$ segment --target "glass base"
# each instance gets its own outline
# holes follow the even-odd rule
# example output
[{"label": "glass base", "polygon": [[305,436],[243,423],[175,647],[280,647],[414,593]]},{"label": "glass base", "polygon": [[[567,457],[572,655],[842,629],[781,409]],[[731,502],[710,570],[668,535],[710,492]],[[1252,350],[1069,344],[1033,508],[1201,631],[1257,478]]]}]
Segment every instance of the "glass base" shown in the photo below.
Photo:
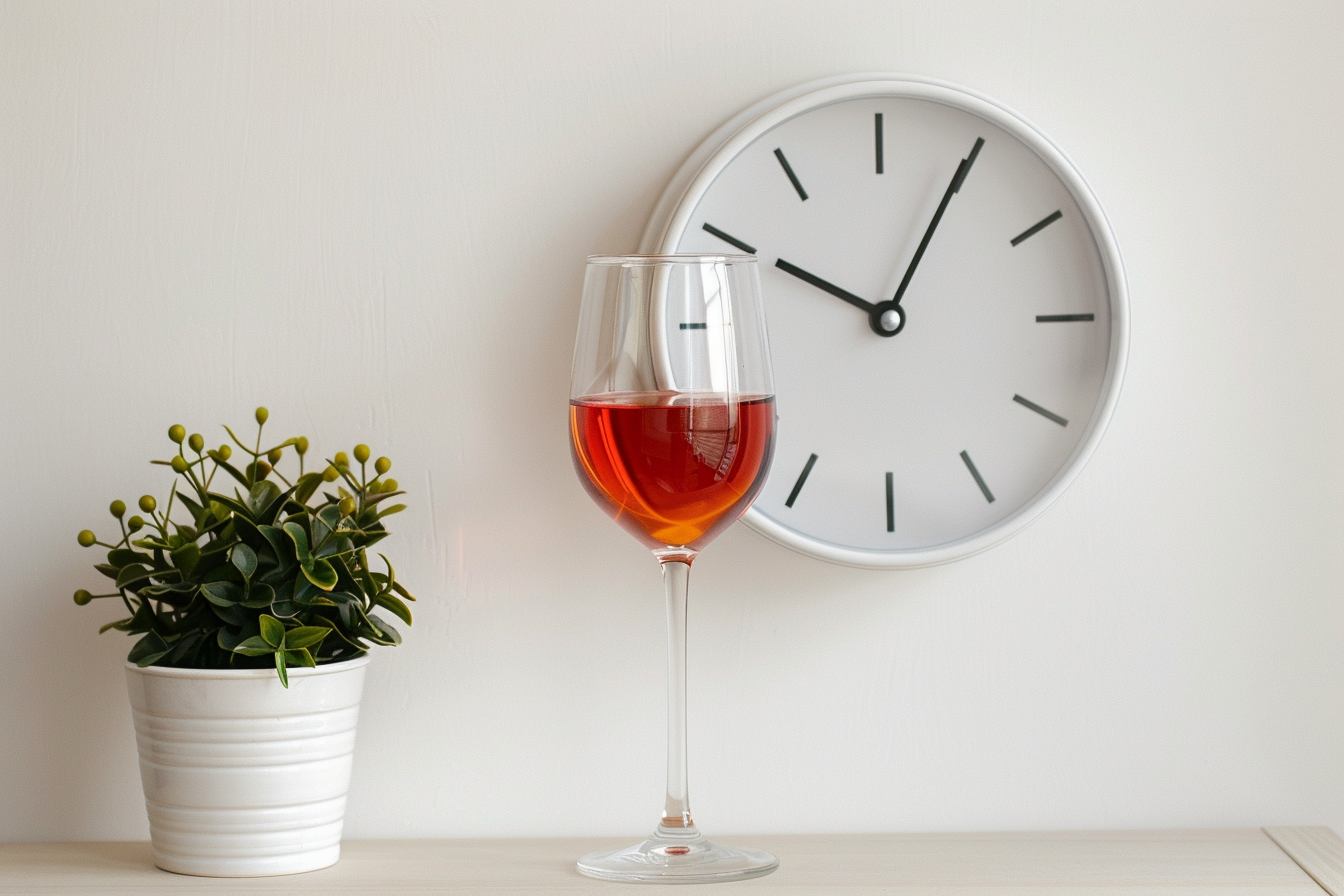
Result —
[{"label": "glass base", "polygon": [[578,860],[577,869],[586,876],[605,880],[653,883],[709,883],[747,879],[769,874],[779,866],[778,858],[761,850],[723,846],[694,833],[673,833],[661,827],[657,833],[638,844],[623,849],[587,854]]}]

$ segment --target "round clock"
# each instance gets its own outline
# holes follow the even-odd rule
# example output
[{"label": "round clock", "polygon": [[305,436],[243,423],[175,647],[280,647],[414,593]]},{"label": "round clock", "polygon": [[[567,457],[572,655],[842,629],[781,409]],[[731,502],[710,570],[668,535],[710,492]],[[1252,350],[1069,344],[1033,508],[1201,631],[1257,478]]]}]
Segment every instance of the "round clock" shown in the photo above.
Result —
[{"label": "round clock", "polygon": [[826,560],[863,567],[908,567],[941,563],[980,551],[1022,529],[1060,495],[1093,452],[1112,413],[1120,387],[1127,346],[1127,300],[1119,250],[1099,204],[1077,169],[1047,137],[1015,113],[987,97],[946,83],[910,76],[871,74],[834,78],[797,87],[748,108],[709,137],[673,178],[650,220],[641,251],[667,253],[747,253],[759,256],[779,407],[776,453],[770,477],[745,520],[781,544]]}]

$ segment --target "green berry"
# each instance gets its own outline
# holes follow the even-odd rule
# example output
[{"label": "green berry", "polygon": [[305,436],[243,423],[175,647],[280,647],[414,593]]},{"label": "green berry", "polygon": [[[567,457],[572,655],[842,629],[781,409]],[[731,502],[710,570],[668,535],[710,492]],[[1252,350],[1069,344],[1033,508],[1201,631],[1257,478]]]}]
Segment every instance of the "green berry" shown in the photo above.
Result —
[{"label": "green berry", "polygon": [[346,467],[349,465],[349,458],[345,452],[337,452],[334,458],[334,463],[337,468]]},{"label": "green berry", "polygon": [[307,437],[301,436],[295,440],[295,449],[300,456],[305,455],[309,446],[309,441]]},{"label": "green berry", "polygon": [[266,407],[258,407],[255,412],[255,416],[256,422],[260,425],[264,425],[268,418],[269,413]]},{"label": "green berry", "polygon": [[357,508],[357,503],[354,498],[346,497],[341,500],[338,505],[340,512],[345,516],[349,516],[353,514]]},{"label": "green berry", "polygon": [[340,474],[336,467],[328,464],[322,475],[323,480],[327,482],[331,482],[339,478]]},{"label": "green berry", "polygon": [[113,518],[121,519],[126,511],[126,504],[120,500],[114,500],[109,507],[110,513],[115,517]]},{"label": "green berry", "polygon": [[79,589],[74,592],[73,598],[75,603],[80,606],[87,605],[92,599],[91,593],[83,589]]},{"label": "green berry", "polygon": [[174,472],[180,474],[184,474],[188,468],[188,464],[184,458],[180,455],[172,458],[170,464]]},{"label": "green berry", "polygon": [[139,508],[144,512],[151,513],[156,509],[157,503],[154,497],[150,495],[144,495],[139,499],[138,504]]},{"label": "green berry", "polygon": [[225,444],[220,446],[217,452],[220,460],[227,461],[231,458],[232,450],[229,445]]},{"label": "green berry", "polygon": [[267,453],[267,460],[273,465],[279,462],[283,455],[282,449],[276,448]]},{"label": "green berry", "polygon": [[392,492],[397,491],[398,487],[397,479],[390,478],[385,480],[383,486],[383,491]]},{"label": "green berry", "polygon": [[362,443],[355,446],[353,452],[356,462],[363,464],[367,462],[371,454],[369,447]]},{"label": "green berry", "polygon": [[270,464],[263,460],[258,460],[255,464],[256,481],[265,480],[272,470],[272,468]]},{"label": "green berry", "polygon": [[392,464],[389,458],[382,456],[377,459],[374,466],[375,470],[378,475],[385,475],[390,469]]},{"label": "green berry", "polygon": [[171,441],[180,445],[186,437],[186,432],[184,427],[179,424],[174,424],[169,428],[168,433]]},{"label": "green berry", "polygon": [[127,522],[127,527],[129,531],[133,533],[140,530],[145,526],[145,522],[143,518],[137,515],[133,515]]},{"label": "green berry", "polygon": [[77,538],[79,545],[83,547],[90,547],[96,543],[96,536],[92,531],[87,529],[79,532]]},{"label": "green berry", "polygon": [[201,434],[197,433],[192,433],[188,440],[188,444],[191,450],[199,454],[203,450],[204,440]]}]

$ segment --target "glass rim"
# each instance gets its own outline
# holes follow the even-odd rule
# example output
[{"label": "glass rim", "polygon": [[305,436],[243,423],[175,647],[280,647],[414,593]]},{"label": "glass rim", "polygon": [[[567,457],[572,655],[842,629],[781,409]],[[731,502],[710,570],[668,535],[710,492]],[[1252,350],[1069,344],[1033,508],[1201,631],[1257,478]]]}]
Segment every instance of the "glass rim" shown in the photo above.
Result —
[{"label": "glass rim", "polygon": [[754,264],[758,262],[758,256],[751,254],[728,254],[677,253],[671,254],[589,255],[586,260],[589,265],[596,265],[630,267],[639,266],[653,266],[663,264]]}]

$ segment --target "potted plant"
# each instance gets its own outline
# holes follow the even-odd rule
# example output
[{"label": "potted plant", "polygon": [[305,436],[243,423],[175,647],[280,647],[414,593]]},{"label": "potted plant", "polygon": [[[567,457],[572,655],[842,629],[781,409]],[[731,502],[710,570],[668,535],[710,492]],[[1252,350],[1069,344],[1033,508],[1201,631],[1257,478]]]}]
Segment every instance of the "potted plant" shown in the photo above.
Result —
[{"label": "potted plant", "polygon": [[[328,866],[337,860],[360,696],[369,646],[400,644],[398,631],[374,610],[382,609],[411,624],[410,596],[383,555],[381,572],[373,568],[367,550],[387,535],[383,519],[405,507],[387,500],[401,494],[385,456],[371,463],[369,447],[357,444],[350,457],[339,451],[317,471],[304,470],[309,440],[297,436],[263,448],[262,434],[269,412],[256,409],[257,435],[250,446],[224,426],[233,444],[207,450],[203,437],[174,424],[168,433],[178,452],[162,463],[177,474],[163,507],[149,494],[138,499],[140,514],[127,518],[124,501],[109,506],[122,532],[119,540],[104,543],[90,529],[79,532],[79,545],[107,548],[106,561],[94,567],[115,584],[107,593],[74,592],[79,606],[103,598],[119,600],[129,615],[101,627],[140,636],[129,652],[126,672],[156,865],[169,871],[210,876],[247,876],[294,873]],[[278,467],[287,455],[298,459],[292,482]],[[247,462],[235,463],[235,446]]]}]

